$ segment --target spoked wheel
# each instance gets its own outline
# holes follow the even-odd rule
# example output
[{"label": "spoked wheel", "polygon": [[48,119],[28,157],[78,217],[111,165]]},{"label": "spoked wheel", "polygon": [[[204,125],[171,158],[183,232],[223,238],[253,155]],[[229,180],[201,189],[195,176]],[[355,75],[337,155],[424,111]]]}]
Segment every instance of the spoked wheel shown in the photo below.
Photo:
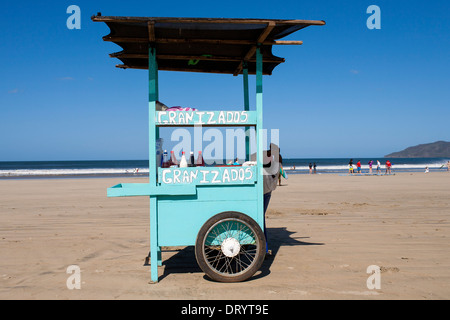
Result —
[{"label": "spoked wheel", "polygon": [[211,218],[203,225],[198,234],[195,247],[196,259],[201,269],[212,279],[221,282],[237,282],[246,280],[255,274],[259,269],[264,261],[265,251],[265,240],[264,233],[256,222],[245,214],[234,212],[223,212]]}]

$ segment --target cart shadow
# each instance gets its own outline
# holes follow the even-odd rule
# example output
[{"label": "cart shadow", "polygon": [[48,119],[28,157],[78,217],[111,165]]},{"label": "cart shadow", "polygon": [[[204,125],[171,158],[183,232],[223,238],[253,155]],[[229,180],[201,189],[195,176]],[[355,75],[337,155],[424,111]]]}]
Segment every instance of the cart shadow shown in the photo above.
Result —
[{"label": "cart shadow", "polygon": [[[192,273],[201,273],[203,272],[197,263],[195,255],[195,246],[188,246],[180,249],[171,249],[162,251],[162,256],[163,260],[162,264],[164,267],[164,273],[159,277],[160,281],[170,274],[183,273],[183,274]],[[169,259],[164,260],[164,255],[167,255],[167,253],[171,253],[173,252],[177,252],[168,258]]]},{"label": "cart shadow", "polygon": [[309,239],[309,237],[293,237],[292,235],[297,233],[290,231],[285,227],[281,227],[277,228],[267,228],[267,235],[268,249],[271,250],[271,255],[267,255],[260,269],[261,271],[247,281],[255,280],[264,277],[270,274],[270,269],[272,264],[275,260],[277,255],[280,248],[284,246],[299,246],[320,245],[324,245],[324,243],[307,242],[299,239]]},{"label": "cart shadow", "polygon": [[[251,281],[262,278],[270,274],[270,268],[275,259],[280,247],[285,246],[325,245],[322,243],[316,243],[304,241],[299,239],[307,239],[310,237],[293,237],[291,236],[297,232],[291,232],[285,227],[278,228],[267,228],[268,242],[269,249],[271,250],[272,254],[267,256],[258,272],[246,281]],[[162,250],[164,271],[163,274],[159,276],[160,281],[170,274],[185,273],[204,273],[198,265],[195,256],[195,250],[194,246],[189,246],[178,249]],[[164,260],[164,256],[169,253],[173,254],[168,259]],[[210,281],[214,281],[205,275],[203,279]]]}]

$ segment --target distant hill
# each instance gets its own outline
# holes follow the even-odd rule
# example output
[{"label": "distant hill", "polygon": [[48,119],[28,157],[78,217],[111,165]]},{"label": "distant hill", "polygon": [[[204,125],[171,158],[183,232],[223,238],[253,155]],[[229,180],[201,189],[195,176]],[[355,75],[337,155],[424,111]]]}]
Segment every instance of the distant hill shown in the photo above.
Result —
[{"label": "distant hill", "polygon": [[421,157],[425,158],[432,157],[450,157],[450,142],[438,141],[433,143],[423,144],[411,147],[409,147],[402,151],[392,153],[385,156],[391,158],[417,158]]}]

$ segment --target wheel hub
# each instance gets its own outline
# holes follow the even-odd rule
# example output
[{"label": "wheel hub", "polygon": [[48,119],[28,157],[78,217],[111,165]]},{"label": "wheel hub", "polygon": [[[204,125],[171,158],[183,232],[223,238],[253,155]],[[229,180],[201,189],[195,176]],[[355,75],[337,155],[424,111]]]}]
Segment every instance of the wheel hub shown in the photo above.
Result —
[{"label": "wheel hub", "polygon": [[224,240],[221,245],[221,249],[224,255],[231,258],[231,257],[235,257],[240,251],[241,246],[240,245],[239,241],[234,238],[228,238]]}]

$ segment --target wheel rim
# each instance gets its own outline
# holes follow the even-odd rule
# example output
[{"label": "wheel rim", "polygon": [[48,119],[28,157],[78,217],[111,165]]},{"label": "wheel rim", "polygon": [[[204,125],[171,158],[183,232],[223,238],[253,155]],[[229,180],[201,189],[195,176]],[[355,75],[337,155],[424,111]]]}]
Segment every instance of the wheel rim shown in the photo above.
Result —
[{"label": "wheel rim", "polygon": [[205,261],[214,272],[222,276],[229,277],[234,277],[243,274],[255,264],[258,259],[260,250],[258,238],[254,229],[246,223],[238,219],[231,218],[218,221],[209,228],[204,238],[202,247]]}]

